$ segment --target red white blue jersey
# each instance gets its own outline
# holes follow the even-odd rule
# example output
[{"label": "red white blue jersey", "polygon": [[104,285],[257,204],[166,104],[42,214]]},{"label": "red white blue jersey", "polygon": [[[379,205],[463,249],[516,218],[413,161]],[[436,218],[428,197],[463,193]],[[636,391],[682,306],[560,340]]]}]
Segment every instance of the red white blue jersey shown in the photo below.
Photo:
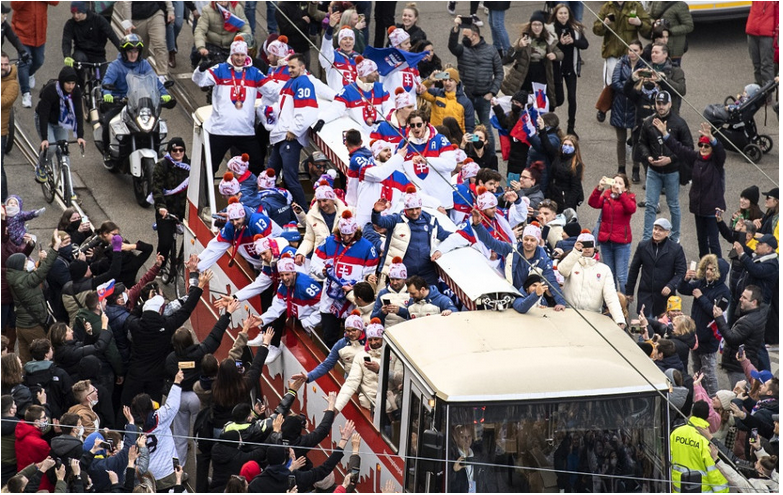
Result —
[{"label": "red white blue jersey", "polygon": [[[424,139],[417,140],[407,135],[408,141],[408,153],[405,158],[404,170],[412,182],[426,193],[438,200],[444,208],[449,209],[453,208],[453,191],[450,181],[451,173],[456,167],[456,155],[449,140],[444,136],[440,134],[430,125]],[[413,163],[413,156],[422,155],[427,161],[420,163]]]},{"label": "red white blue jersey", "polygon": [[454,204],[453,208],[450,212],[450,217],[455,224],[461,224],[466,218],[470,216],[472,208],[474,207],[476,198],[475,184],[463,183],[457,185],[452,195]]},{"label": "red white blue jersey", "polygon": [[308,76],[303,75],[287,81],[281,90],[279,103],[275,105],[275,111],[276,119],[273,126],[270,130],[270,143],[275,144],[284,140],[288,131],[294,134],[302,146],[307,146],[307,130],[318,118],[318,104],[316,98],[315,88]]},{"label": "red white blue jersey", "polygon": [[255,67],[245,67],[241,72],[237,71],[228,63],[221,63],[203,72],[197,69],[193,73],[192,80],[201,87],[214,86],[212,110],[211,117],[204,123],[204,127],[210,134],[246,136],[255,134],[255,101],[257,97],[262,96],[272,102],[276,100],[279,86]]},{"label": "red white blue jersey", "polygon": [[262,326],[266,326],[283,314],[288,318],[292,317],[302,320],[314,313],[319,312],[319,306],[322,292],[321,288],[322,283],[303,273],[297,272],[294,287],[288,287],[281,282],[278,287],[277,292],[270,306],[261,316]]},{"label": "red white blue jersey", "polygon": [[361,124],[366,132],[371,133],[375,124],[367,124],[368,119],[370,122],[381,121],[381,115],[382,115],[393,109],[393,102],[388,92],[386,92],[382,84],[375,82],[371,91],[365,91],[354,84],[343,87],[335,98],[335,104],[336,106],[334,119],[346,113],[355,121]]},{"label": "red white blue jersey", "polygon": [[320,274],[325,266],[329,265],[333,267],[335,277],[352,284],[362,281],[365,277],[375,272],[379,261],[379,256],[373,244],[365,238],[361,238],[348,246],[344,245],[339,238],[333,235],[326,239],[323,244],[316,248],[311,265],[311,273]]},{"label": "red white blue jersey", "polygon": [[364,169],[375,165],[371,151],[365,147],[361,147],[349,153],[350,158],[349,165],[347,172],[346,191],[345,201],[350,206],[357,206],[359,183],[362,179]]},{"label": "red white blue jersey", "polygon": [[342,88],[347,86],[356,81],[357,74],[355,58],[360,54],[354,51],[349,54],[346,54],[340,50],[335,50],[332,41],[332,36],[329,34],[324,34],[321,50],[319,57],[319,62],[326,72],[328,86],[339,92]]},{"label": "red white blue jersey", "polygon": [[417,96],[416,89],[421,83],[421,77],[418,68],[405,67],[407,68],[396,70],[386,76],[382,76],[381,80],[383,85],[386,90],[391,92],[395,91],[397,87],[401,87],[413,96],[414,107],[416,107]]},{"label": "red white blue jersey", "polygon": [[199,256],[198,270],[203,271],[212,266],[228,249],[233,247],[232,257],[240,254],[253,266],[258,270],[262,269],[263,264],[254,247],[254,236],[259,234],[265,237],[272,235],[276,237],[282,233],[282,228],[265,215],[253,211],[246,207],[246,222],[237,229],[231,222],[227,222],[217,236],[211,240]]}]

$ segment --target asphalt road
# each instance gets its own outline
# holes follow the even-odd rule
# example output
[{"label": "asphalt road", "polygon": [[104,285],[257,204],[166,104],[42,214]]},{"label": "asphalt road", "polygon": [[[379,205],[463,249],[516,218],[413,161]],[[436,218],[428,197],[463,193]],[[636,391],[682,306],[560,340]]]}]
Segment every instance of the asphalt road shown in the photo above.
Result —
[{"label": "asphalt road", "polygon": [[[681,112],[696,139],[702,111],[708,104],[721,102],[729,95],[736,95],[747,84],[753,82],[753,68],[749,60],[743,20],[698,24],[689,38],[690,49],[682,61],[687,80],[687,91]],[[120,225],[123,236],[132,241],[139,239],[154,243],[156,238],[151,228],[154,218],[153,210],[140,208],[134,200],[130,177],[106,172],[88,130],[84,133],[88,143],[85,157],[73,156],[74,181],[84,209],[95,225],[109,218]],[[584,17],[590,47],[581,54],[585,63],[578,84],[578,109],[576,127],[586,168],[584,181],[585,195],[589,195],[601,176],[613,173],[616,169],[614,129],[607,122],[596,122],[594,104],[602,88],[601,76],[603,61],[600,55],[600,39],[592,34],[593,11],[598,12],[601,2],[587,2]],[[759,132],[773,137],[774,147],[758,166],[749,163],[736,153],[730,153],[726,165],[726,199],[729,212],[737,210],[740,191],[753,184],[766,192],[779,181],[779,125],[777,117],[770,107],[767,117],[762,109],[756,116]],[[60,43],[63,25],[70,15],[68,2],[49,8],[48,38],[45,64],[37,73],[38,86],[33,91],[33,103],[37,103],[38,92],[46,81],[56,78],[62,66]],[[446,10],[444,2],[419,2],[421,26],[435,46],[436,52],[444,63],[457,61],[447,50],[448,32],[454,19]],[[17,149],[3,161],[9,181],[9,192],[23,196],[25,210],[46,205],[31,168],[22,158]],[[189,48],[193,42],[190,30],[185,25],[179,37],[178,67],[170,71],[188,92],[193,103],[204,104],[204,94],[190,82]],[[689,260],[697,259],[697,250],[693,217],[687,211],[687,187],[680,190],[680,202],[682,210],[682,242]],[[543,2],[514,2],[506,17],[506,27],[513,42],[522,25]],[[169,136],[182,136],[189,145],[192,137],[192,123],[184,110],[178,108],[163,111],[169,127]],[[29,222],[29,231],[47,239],[62,213],[53,204],[42,217]],[[21,108],[21,97],[15,104],[16,118],[28,136],[36,136],[33,127],[33,109]],[[598,213],[585,204],[578,211],[582,226],[593,226]],[[264,2],[259,2],[256,37],[263,41],[265,22]],[[632,225],[636,243],[641,237],[644,216],[641,210],[633,216]],[[467,14],[468,2],[459,2],[457,14]],[[481,30],[486,40],[491,41],[488,23]],[[642,187],[634,185],[632,191],[643,197]],[[564,106],[558,113],[564,122],[566,113]],[[3,47],[14,58],[13,46]],[[397,11],[400,15],[404,2],[398,2]],[[116,55],[114,48],[109,48],[110,59]],[[664,200],[661,215],[668,215]],[[480,8],[479,15],[486,23],[486,17]]]}]

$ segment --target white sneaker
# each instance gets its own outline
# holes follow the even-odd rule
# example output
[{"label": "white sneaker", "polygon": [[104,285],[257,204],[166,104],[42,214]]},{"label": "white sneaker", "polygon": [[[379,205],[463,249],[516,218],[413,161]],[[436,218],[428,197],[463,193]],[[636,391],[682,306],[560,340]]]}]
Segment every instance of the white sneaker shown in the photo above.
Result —
[{"label": "white sneaker", "polygon": [[32,100],[31,93],[28,92],[23,94],[22,99],[22,104],[24,108],[31,108],[32,106]]},{"label": "white sneaker", "polygon": [[474,25],[478,27],[482,27],[484,24],[478,16],[474,14],[471,17],[472,20]]},{"label": "white sneaker", "polygon": [[281,349],[278,346],[270,345],[268,346],[269,351],[268,355],[265,360],[265,364],[268,365],[270,364],[280,357],[281,353]]},{"label": "white sneaker", "polygon": [[29,78],[29,87],[32,88],[30,89],[35,88],[36,82],[35,75],[30,75]]}]

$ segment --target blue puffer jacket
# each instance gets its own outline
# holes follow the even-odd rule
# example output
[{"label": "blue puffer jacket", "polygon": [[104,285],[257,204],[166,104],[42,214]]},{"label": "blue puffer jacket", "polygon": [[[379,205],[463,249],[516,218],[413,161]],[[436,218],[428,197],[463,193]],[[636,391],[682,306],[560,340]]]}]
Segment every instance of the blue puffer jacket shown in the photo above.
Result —
[{"label": "blue puffer jacket", "polygon": [[[133,72],[138,75],[143,75],[154,71],[147,60],[140,57],[136,62],[125,62],[118,53],[117,59],[109,64],[102,82],[103,85],[113,85],[114,89],[110,91],[103,89],[102,94],[111,94],[116,98],[123,98],[127,95],[128,89],[126,78],[128,73]],[[161,96],[169,94],[159,79],[157,85]]]},{"label": "blue puffer jacket", "polygon": [[730,269],[729,264],[723,259],[718,260],[720,276],[717,282],[709,283],[703,279],[699,280],[693,279],[689,281],[682,280],[677,289],[680,294],[687,295],[692,295],[694,289],[701,289],[702,297],[694,298],[691,316],[695,323],[699,346],[694,352],[698,354],[716,353],[719,346],[719,341],[715,339],[713,332],[707,325],[714,320],[713,313],[714,302],[724,297],[727,301],[731,301],[731,293],[725,282]]},{"label": "blue puffer jacket", "polygon": [[623,88],[627,80],[630,78],[633,71],[644,66],[644,64],[640,57],[633,68],[629,58],[626,54],[619,61],[615,67],[612,78],[613,99],[610,123],[613,127],[631,129],[635,126],[636,105],[625,96]]}]

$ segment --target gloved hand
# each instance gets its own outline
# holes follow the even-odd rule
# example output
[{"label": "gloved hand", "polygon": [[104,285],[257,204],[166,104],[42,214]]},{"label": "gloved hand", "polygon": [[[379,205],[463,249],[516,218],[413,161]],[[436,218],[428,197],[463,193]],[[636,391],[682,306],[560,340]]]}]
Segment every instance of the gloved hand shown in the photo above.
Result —
[{"label": "gloved hand", "polygon": [[25,51],[20,55],[20,59],[22,63],[28,64],[32,61],[32,57],[29,51]]},{"label": "gloved hand", "polygon": [[170,102],[172,98],[170,95],[162,95],[161,98],[161,102],[166,103]]},{"label": "gloved hand", "polygon": [[199,64],[198,69],[200,72],[204,72],[208,69],[213,65],[215,65],[209,60],[205,60]]},{"label": "gloved hand", "polygon": [[313,127],[313,131],[316,132],[320,132],[322,129],[325,123],[323,119],[319,119]]},{"label": "gloved hand", "polygon": [[46,208],[44,207],[34,211],[35,216],[38,217],[43,214],[46,210]]},{"label": "gloved hand", "polygon": [[70,57],[66,57],[64,60],[64,65],[69,67],[73,67],[74,63],[74,59]]},{"label": "gloved hand", "polygon": [[104,96],[103,94],[103,101],[106,103],[113,103],[114,101],[113,95],[109,94],[105,94]]},{"label": "gloved hand", "polygon": [[120,252],[122,247],[122,237],[119,235],[114,235],[112,239],[112,248],[114,252]]}]

